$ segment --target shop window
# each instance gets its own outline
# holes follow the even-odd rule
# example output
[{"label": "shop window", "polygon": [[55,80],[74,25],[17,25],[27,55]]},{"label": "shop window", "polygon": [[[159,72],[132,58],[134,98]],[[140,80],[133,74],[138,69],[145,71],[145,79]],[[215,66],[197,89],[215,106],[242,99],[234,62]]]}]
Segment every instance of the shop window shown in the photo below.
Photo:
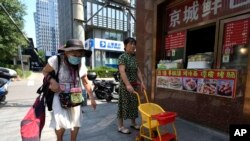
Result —
[{"label": "shop window", "polygon": [[105,65],[110,67],[117,68],[118,62],[118,60],[119,56],[123,53],[121,52],[106,52],[106,54]]},{"label": "shop window", "polygon": [[101,60],[101,51],[97,50],[95,52],[95,67],[101,66],[102,65]]},{"label": "shop window", "polygon": [[248,61],[248,55],[249,45],[235,45],[230,49],[232,50],[230,54],[224,54],[222,58],[222,68],[225,69],[240,69],[244,70],[247,69]]},{"label": "shop window", "polygon": [[224,32],[223,39],[221,63],[221,67],[224,69],[230,69],[247,70],[249,51],[249,46],[250,46],[249,42],[249,38],[250,30],[249,31],[250,23],[250,18],[246,19],[238,20],[230,22],[224,24]]},{"label": "shop window", "polygon": [[208,26],[198,29],[192,29],[187,32],[186,54],[186,61],[184,65],[186,68],[191,69],[207,69],[212,68],[214,59],[214,52],[215,36],[215,32],[216,26],[214,25],[208,25]]},{"label": "shop window", "polygon": [[100,30],[94,30],[94,37],[97,38],[101,38],[102,33],[101,32]]}]

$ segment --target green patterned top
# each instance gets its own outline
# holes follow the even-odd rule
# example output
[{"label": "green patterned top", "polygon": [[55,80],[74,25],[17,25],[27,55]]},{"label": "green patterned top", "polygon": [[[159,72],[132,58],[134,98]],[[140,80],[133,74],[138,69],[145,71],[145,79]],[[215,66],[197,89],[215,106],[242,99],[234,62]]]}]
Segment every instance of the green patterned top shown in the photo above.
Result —
[{"label": "green patterned top", "polygon": [[[127,91],[126,87],[121,78],[120,80],[119,92],[118,109],[117,116],[118,118],[127,119],[134,119],[138,117],[138,101],[136,95],[131,93]],[[135,55],[131,55],[127,53],[123,53],[119,58],[118,60],[118,64],[121,65],[125,65],[125,72],[129,82],[136,82],[137,80],[137,72],[138,66]],[[136,87],[133,88],[136,90]]]},{"label": "green patterned top", "polygon": [[[131,82],[136,82],[137,80],[137,69],[138,65],[136,60],[136,56],[135,55],[127,54],[129,53],[125,53],[121,55],[118,60],[118,64],[121,65],[125,65],[125,69],[126,75],[130,83]],[[121,82],[123,83],[122,80]]]}]

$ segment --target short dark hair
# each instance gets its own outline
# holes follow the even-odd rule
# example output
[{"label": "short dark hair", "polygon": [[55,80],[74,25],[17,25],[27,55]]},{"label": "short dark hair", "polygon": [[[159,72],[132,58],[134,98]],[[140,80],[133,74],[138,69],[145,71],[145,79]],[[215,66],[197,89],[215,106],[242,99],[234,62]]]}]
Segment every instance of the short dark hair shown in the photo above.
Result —
[{"label": "short dark hair", "polygon": [[127,45],[129,43],[134,43],[136,46],[136,40],[134,38],[130,37],[126,38],[124,41],[124,45]]}]

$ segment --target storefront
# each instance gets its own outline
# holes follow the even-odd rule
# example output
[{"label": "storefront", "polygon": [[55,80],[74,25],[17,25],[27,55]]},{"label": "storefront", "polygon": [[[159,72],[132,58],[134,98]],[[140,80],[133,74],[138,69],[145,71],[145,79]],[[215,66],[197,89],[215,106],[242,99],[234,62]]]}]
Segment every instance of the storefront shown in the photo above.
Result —
[{"label": "storefront", "polygon": [[95,39],[89,39],[85,41],[85,48],[88,49],[90,48],[92,50],[92,54],[91,59],[90,61],[87,60],[87,62],[91,62],[92,63],[88,64],[87,65],[92,67],[93,68],[102,66],[106,66],[110,67],[117,68],[118,61],[118,57],[124,52],[124,45],[122,41],[107,40],[105,39],[93,38]]},{"label": "storefront", "polygon": [[[152,57],[151,61],[152,65],[150,69],[154,73],[149,74],[149,67],[142,65],[145,75],[151,76],[151,98],[166,109],[172,111],[176,111],[180,117],[197,123],[228,132],[230,124],[250,123],[250,87],[248,86],[250,82],[250,72],[248,69],[250,62],[249,52],[250,46],[250,0],[181,0],[183,1],[174,0],[170,1],[160,0],[148,2],[145,0],[138,3],[137,13],[141,12],[146,14],[136,15],[150,21],[149,15],[153,16],[152,23],[152,31],[141,37],[142,28],[137,29],[139,36],[136,37],[140,45],[140,39],[147,37],[152,37]],[[147,6],[150,2],[154,7],[150,9]],[[139,57],[145,59],[146,53]],[[137,23],[137,27],[143,23]],[[146,48],[141,50],[146,52]]]}]

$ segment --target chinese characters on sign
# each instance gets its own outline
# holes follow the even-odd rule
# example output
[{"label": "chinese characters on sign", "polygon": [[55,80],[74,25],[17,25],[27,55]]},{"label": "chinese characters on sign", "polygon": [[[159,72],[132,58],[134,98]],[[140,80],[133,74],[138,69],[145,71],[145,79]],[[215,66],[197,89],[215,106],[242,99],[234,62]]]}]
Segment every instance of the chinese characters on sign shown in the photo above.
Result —
[{"label": "chinese characters on sign", "polygon": [[235,97],[236,86],[237,74],[237,70],[188,70],[181,69],[177,70],[157,70],[157,87],[163,88],[167,88],[181,90],[191,91],[199,93],[206,94],[217,95],[227,97]]},{"label": "chinese characters on sign", "polygon": [[185,39],[186,35],[184,30],[183,32],[178,32],[170,34],[169,33],[166,37],[166,49],[169,49],[182,48],[185,46]]},{"label": "chinese characters on sign", "polygon": [[250,5],[250,0],[192,0],[186,0],[188,1],[184,1],[176,6],[171,8],[167,9],[167,15],[168,15],[167,19],[168,23],[167,27],[169,30],[173,29],[177,29],[177,28],[186,26],[188,24],[193,24],[204,21],[215,19],[219,17],[244,10],[249,9]]},{"label": "chinese characters on sign", "polygon": [[[222,7],[221,0],[203,0],[202,4],[201,5],[203,6],[200,6],[200,5],[198,0],[195,0],[191,6],[187,6],[186,4],[184,11],[182,11],[182,9],[175,10],[171,13],[169,14],[170,18],[170,27],[174,27],[182,22],[188,23],[189,22],[195,21],[199,19],[199,16],[198,11],[200,7],[202,8],[202,18],[206,17],[207,16],[212,13],[212,14],[216,15],[218,13],[218,9]],[[180,14],[182,14],[184,15],[183,19],[180,19]]]},{"label": "chinese characters on sign", "polygon": [[182,77],[194,77],[199,78],[216,79],[230,79],[235,80],[237,77],[237,70],[218,70],[220,69],[212,70],[195,70],[181,69],[177,69],[175,70],[157,70],[157,76],[165,76]]},{"label": "chinese characters on sign", "polygon": [[243,45],[248,43],[249,35],[250,23],[250,19],[243,19],[245,20],[241,20],[228,23],[225,25],[224,34],[224,49],[232,47],[235,45]]}]

